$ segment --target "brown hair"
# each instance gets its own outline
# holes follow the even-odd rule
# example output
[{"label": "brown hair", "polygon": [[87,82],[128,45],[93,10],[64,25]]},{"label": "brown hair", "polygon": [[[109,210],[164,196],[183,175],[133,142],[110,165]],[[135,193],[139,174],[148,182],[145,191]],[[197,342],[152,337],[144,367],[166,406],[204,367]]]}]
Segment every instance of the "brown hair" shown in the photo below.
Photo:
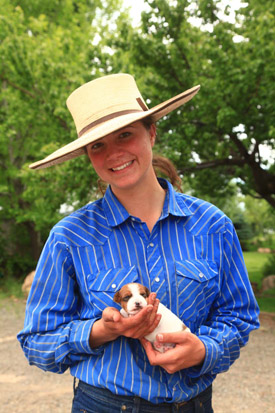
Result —
[{"label": "brown hair", "polygon": [[168,178],[173,186],[180,192],[182,192],[181,183],[181,178],[180,178],[174,165],[168,158],[158,155],[153,155],[153,159],[152,162],[154,170],[157,176],[163,175]]},{"label": "brown hair", "polygon": [[[160,155],[155,154],[154,153],[152,162],[154,170],[157,176],[159,176],[159,174],[163,175],[169,179],[172,185],[176,187],[180,192],[182,192],[181,185],[181,178],[180,178],[174,165],[169,159]],[[146,129],[149,130],[151,125],[155,123],[152,117],[148,115],[148,117],[143,119],[141,121]]]}]

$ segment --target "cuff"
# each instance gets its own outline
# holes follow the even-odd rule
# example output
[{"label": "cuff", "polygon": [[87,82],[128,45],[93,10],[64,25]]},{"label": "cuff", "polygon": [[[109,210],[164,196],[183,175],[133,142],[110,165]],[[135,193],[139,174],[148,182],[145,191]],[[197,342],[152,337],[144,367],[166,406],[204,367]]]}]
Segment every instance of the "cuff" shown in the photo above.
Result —
[{"label": "cuff", "polygon": [[56,362],[63,363],[67,363],[67,357],[69,357],[70,361],[78,361],[85,355],[96,355],[102,353],[104,349],[104,346],[101,346],[95,349],[91,349],[89,343],[89,339],[91,330],[96,319],[91,320],[75,321],[71,323],[65,328],[64,333],[59,339],[59,345],[56,351]]},{"label": "cuff", "polygon": [[196,378],[201,376],[213,370],[217,363],[219,358],[219,346],[217,342],[216,342],[212,339],[206,336],[198,336],[198,337],[203,343],[205,347],[206,352],[204,361],[202,365],[196,367],[192,367],[188,369],[188,375],[193,378]]}]

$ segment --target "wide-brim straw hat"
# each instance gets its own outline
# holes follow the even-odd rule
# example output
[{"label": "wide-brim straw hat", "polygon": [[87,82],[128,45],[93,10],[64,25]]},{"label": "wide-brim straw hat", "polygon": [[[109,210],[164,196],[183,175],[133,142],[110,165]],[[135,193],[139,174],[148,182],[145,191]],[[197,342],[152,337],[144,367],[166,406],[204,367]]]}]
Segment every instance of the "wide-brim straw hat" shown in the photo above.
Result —
[{"label": "wide-brim straw hat", "polygon": [[92,80],[76,89],[67,99],[67,106],[75,122],[78,138],[54,152],[42,160],[31,164],[30,169],[40,169],[45,168],[62,163],[86,153],[85,146],[107,135],[135,122],[150,116],[154,122],[176,109],[190,100],[198,91],[201,86],[196,86],[150,109],[148,108],[141,95],[134,79],[130,74],[114,74]]}]

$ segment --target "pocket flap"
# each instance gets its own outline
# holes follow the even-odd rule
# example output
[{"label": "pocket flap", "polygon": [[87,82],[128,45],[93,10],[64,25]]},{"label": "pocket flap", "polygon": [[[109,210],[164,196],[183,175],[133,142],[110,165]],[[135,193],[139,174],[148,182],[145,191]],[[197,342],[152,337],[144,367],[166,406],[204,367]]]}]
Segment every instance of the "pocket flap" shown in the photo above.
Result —
[{"label": "pocket flap", "polygon": [[88,276],[87,280],[89,284],[89,290],[95,291],[116,292],[125,284],[138,281],[138,275],[137,270],[135,265],[131,267],[120,267],[107,269],[106,271],[101,271],[97,274]]},{"label": "pocket flap", "polygon": [[189,259],[191,260],[176,261],[176,271],[178,275],[192,279],[201,282],[207,281],[214,277],[218,274],[216,263],[212,261],[204,260],[193,260]]}]

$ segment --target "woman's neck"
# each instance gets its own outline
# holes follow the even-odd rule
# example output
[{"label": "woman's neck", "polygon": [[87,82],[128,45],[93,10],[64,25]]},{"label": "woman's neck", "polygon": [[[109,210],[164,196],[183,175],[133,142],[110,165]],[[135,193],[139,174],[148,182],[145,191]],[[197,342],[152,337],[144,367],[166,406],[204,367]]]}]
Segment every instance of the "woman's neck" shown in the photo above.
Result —
[{"label": "woman's neck", "polygon": [[129,213],[131,215],[139,218],[146,223],[149,230],[151,232],[155,224],[161,215],[165,198],[166,192],[161,186],[156,177],[154,181],[150,186],[143,185],[141,188],[135,188],[122,190],[112,189],[117,198]]}]

